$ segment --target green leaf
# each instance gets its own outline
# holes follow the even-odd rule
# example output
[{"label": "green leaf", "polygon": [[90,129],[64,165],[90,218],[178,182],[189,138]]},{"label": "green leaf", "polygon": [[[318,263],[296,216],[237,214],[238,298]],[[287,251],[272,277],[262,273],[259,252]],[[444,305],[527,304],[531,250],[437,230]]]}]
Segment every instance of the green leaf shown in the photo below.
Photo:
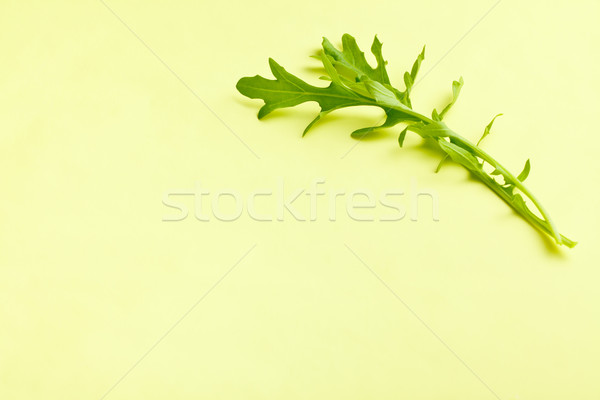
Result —
[{"label": "green leaf", "polygon": [[[379,40],[377,36],[375,35],[371,48],[371,52],[375,57],[377,62],[376,75],[375,77],[370,76],[370,78],[384,83],[390,84],[390,83],[387,71],[385,67],[387,63],[384,59],[382,53],[382,44]],[[350,37],[354,45],[356,45],[355,39],[349,35],[346,36]]]},{"label": "green leaf", "polygon": [[373,68],[366,60],[364,53],[360,49],[355,40],[351,35],[345,34],[342,38],[342,43],[343,47],[342,51],[335,48],[327,38],[324,38],[322,43],[323,51],[330,60],[344,82],[348,83],[353,82],[359,82],[363,80],[365,76],[370,79],[379,82],[389,90],[404,104],[410,107],[410,101],[407,96],[406,92],[402,92],[391,86],[388,74],[386,68],[387,63],[384,59],[382,53],[382,44],[375,35],[371,50],[377,62],[376,68]]},{"label": "green leaf", "polygon": [[410,73],[408,71],[404,73],[404,80],[407,92],[409,92],[412,87],[414,84],[414,82],[412,78]]},{"label": "green leaf", "polygon": [[380,107],[384,108],[386,115],[386,119],[384,123],[378,126],[367,127],[356,130],[350,135],[354,138],[361,139],[370,133],[378,129],[391,127],[401,122],[418,121],[419,119],[409,113],[410,109],[398,99],[393,92],[384,85],[365,76],[363,76],[361,80],[371,96],[375,99]]},{"label": "green leaf", "polygon": [[455,135],[453,131],[442,121],[432,121],[430,122],[419,122],[408,125],[408,130],[412,131],[418,134],[424,138],[431,138],[436,140],[440,138],[444,138],[451,137]]},{"label": "green leaf", "polygon": [[513,195],[513,204],[516,209],[522,212],[531,213],[531,212],[527,206],[522,196],[518,193]]},{"label": "green leaf", "polygon": [[522,171],[518,176],[517,179],[523,183],[528,176],[530,171],[530,162],[529,158],[526,162],[524,167]]},{"label": "green leaf", "polygon": [[407,127],[403,129],[403,130],[400,134],[398,138],[398,142],[400,147],[402,148],[406,135],[408,129]]},{"label": "green leaf", "polygon": [[328,76],[327,78],[331,81],[341,86],[345,85],[344,84],[341,79],[337,71],[323,50],[321,53],[321,60],[325,70],[327,72]]},{"label": "green leaf", "polygon": [[425,57],[425,47],[424,45],[422,51],[419,55],[415,61],[411,70],[411,75],[410,73],[413,82],[415,82],[419,70],[422,62],[424,61]]},{"label": "green leaf", "polygon": [[420,53],[414,63],[410,72],[405,72],[404,76],[404,80],[406,89],[403,95],[403,101],[407,106],[412,107],[410,96],[413,87],[416,81],[417,75],[419,71],[421,65],[425,58],[425,45]]},{"label": "green leaf", "polygon": [[361,80],[365,85],[365,86],[374,99],[380,104],[386,107],[405,107],[396,97],[393,92],[381,83],[379,82],[363,76]]},{"label": "green leaf", "polygon": [[417,57],[417,58],[413,64],[412,68],[410,72],[405,72],[404,76],[404,80],[406,87],[406,91],[409,95],[415,83],[421,65],[425,58],[425,46],[424,46],[421,53]]},{"label": "green leaf", "polygon": [[438,141],[441,149],[454,161],[462,165],[466,168],[474,172],[481,171],[481,166],[478,161],[470,152],[463,148],[449,141],[440,138]]},{"label": "green leaf", "polygon": [[258,113],[258,118],[261,119],[276,109],[295,106],[308,101],[315,101],[321,106],[321,112],[318,117],[309,124],[308,129],[325,114],[343,107],[374,104],[371,99],[364,97],[336,82],[332,81],[328,87],[324,88],[312,86],[291,74],[273,60],[269,59],[270,68],[276,80],[271,80],[258,76],[241,78],[236,87],[241,94],[253,99],[262,99],[265,103]]},{"label": "green leaf", "polygon": [[437,166],[434,172],[437,173],[440,171],[441,167],[445,160],[449,157],[448,154],[445,154],[440,161]]},{"label": "green leaf", "polygon": [[[407,124],[398,137],[398,145],[402,147],[407,132],[411,131],[437,144],[445,154],[437,168],[436,173],[447,158],[461,165],[498,195],[521,216],[541,231],[553,237],[557,243],[572,247],[577,243],[560,234],[546,211],[539,202],[523,184],[530,171],[530,160],[526,162],[522,172],[516,177],[477,145],[489,135],[497,114],[487,126],[476,145],[456,133],[443,122],[443,118],[456,102],[464,83],[462,77],[452,85],[452,100],[440,113],[434,108],[431,118],[412,110],[410,95],[424,56],[424,49],[413,64],[412,69],[403,76],[406,89],[403,93],[391,85],[382,53],[382,43],[375,36],[371,49],[378,65],[374,68],[369,64],[352,36],[344,35],[342,39],[343,49],[338,51],[325,37],[322,44],[323,49],[319,56],[328,76],[323,78],[329,81],[328,87],[316,87],[291,74],[270,58],[269,64],[275,80],[267,79],[260,76],[246,77],[239,80],[236,88],[244,95],[253,99],[262,99],[264,103],[257,116],[262,118],[275,110],[311,101],[319,104],[321,110],[304,131],[304,135],[321,119],[329,113],[340,108],[365,105],[380,107],[386,113],[386,121],[381,125],[354,130],[352,137],[361,138],[376,129],[390,127],[400,123]],[[494,169],[490,174],[483,169],[483,165],[491,165]],[[532,212],[529,206],[534,206],[536,213]]]},{"label": "green leaf", "polygon": [[[409,107],[404,104],[388,86],[364,76],[360,79],[371,96],[377,101],[378,105],[394,109],[398,111],[403,111],[406,113],[407,117],[410,116],[411,110]],[[412,120],[419,121],[419,118],[412,117]]]},{"label": "green leaf", "polygon": [[497,117],[504,115],[501,113],[499,114],[497,114],[486,127],[483,134],[477,143],[476,146],[480,146],[479,145],[484,138],[489,135],[493,124]]},{"label": "green leaf", "polygon": [[451,101],[443,110],[439,115],[441,121],[443,119],[446,114],[456,102],[460,93],[461,90],[464,84],[464,81],[462,77],[460,77],[459,81],[453,81],[452,87],[453,97]]},{"label": "green leaf", "polygon": [[385,108],[386,115],[386,119],[384,123],[378,126],[374,126],[358,129],[352,132],[351,136],[356,139],[363,139],[371,133],[376,130],[384,128],[389,128],[394,126],[401,122],[414,121],[417,119],[400,111],[393,109]]},{"label": "green leaf", "polygon": [[372,68],[367,61],[364,54],[360,49],[356,42],[355,38],[348,34],[344,34],[342,38],[342,43],[343,47],[342,51],[335,48],[327,38],[323,38],[322,46],[325,54],[330,57],[334,66],[341,75],[351,80],[354,80],[364,75],[373,80],[390,85],[390,83],[382,53],[382,44],[375,35],[371,50],[377,61],[377,68]]},{"label": "green leaf", "polygon": [[331,111],[322,111],[307,125],[302,134],[302,137],[304,137],[308,132],[316,123],[330,112]]}]

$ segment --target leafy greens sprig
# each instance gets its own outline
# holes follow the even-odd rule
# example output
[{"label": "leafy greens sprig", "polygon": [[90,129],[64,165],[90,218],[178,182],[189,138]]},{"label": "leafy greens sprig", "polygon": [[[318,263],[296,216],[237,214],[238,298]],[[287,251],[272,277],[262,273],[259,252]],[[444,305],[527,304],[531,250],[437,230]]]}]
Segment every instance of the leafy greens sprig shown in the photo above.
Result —
[{"label": "leafy greens sprig", "polygon": [[[400,148],[408,131],[416,133],[424,139],[435,143],[445,154],[436,171],[441,167],[443,161],[448,158],[464,167],[492,190],[533,226],[549,235],[559,244],[573,248],[577,243],[560,234],[547,212],[536,198],[523,184],[530,171],[530,160],[526,162],[522,172],[516,177],[478,146],[490,132],[493,122],[500,114],[489,123],[476,145],[472,143],[449,128],[442,120],[456,102],[464,83],[462,78],[452,83],[452,100],[440,113],[434,108],[431,118],[412,110],[411,95],[418,72],[425,57],[425,49],[419,54],[410,71],[404,74],[405,91],[400,91],[391,85],[382,53],[382,44],[375,35],[371,50],[377,62],[375,69],[370,65],[352,36],[345,34],[342,39],[342,50],[338,50],[324,37],[320,57],[328,77],[321,78],[331,81],[328,87],[317,87],[309,84],[288,72],[272,59],[268,59],[275,81],[258,76],[241,78],[236,86],[240,93],[252,99],[261,99],[265,102],[258,114],[259,119],[279,108],[292,107],[311,100],[319,104],[321,111],[305,128],[303,136],[323,117],[334,110],[355,106],[374,106],[382,108],[387,117],[381,125],[356,129],[351,135],[355,138],[361,138],[380,128],[389,128],[401,123],[406,125],[398,137]],[[526,205],[526,198],[533,204],[539,216]],[[492,172],[487,173],[483,166],[489,166]]]}]

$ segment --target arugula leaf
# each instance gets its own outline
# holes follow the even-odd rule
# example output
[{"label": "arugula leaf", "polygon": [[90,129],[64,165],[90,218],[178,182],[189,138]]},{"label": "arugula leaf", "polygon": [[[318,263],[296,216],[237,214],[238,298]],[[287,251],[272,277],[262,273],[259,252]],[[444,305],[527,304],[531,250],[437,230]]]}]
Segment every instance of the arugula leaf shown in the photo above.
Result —
[{"label": "arugula leaf", "polygon": [[406,135],[408,128],[407,126],[400,134],[398,138],[398,142],[400,147],[402,148]]},{"label": "arugula leaf", "polygon": [[[364,54],[359,48],[355,39],[346,33],[342,38],[342,51],[335,48],[328,39],[324,37],[322,45],[324,58],[323,62],[324,66],[328,62],[333,66],[343,82],[349,87],[357,91],[365,87],[362,83],[368,80],[384,86],[370,89],[384,93],[388,91],[403,104],[411,108],[408,87],[406,92],[401,92],[391,86],[382,53],[382,44],[375,35],[371,50],[377,62],[377,68],[372,68],[367,62]],[[375,130],[394,126],[399,123],[407,120],[418,121],[418,118],[409,116],[402,112],[386,106],[384,110],[386,114],[386,119],[384,123],[378,126],[369,127],[358,129],[350,134],[355,138],[362,138]],[[417,73],[424,55],[424,49],[413,67],[412,76],[416,78]],[[388,101],[393,101],[387,92]]]},{"label": "arugula leaf", "polygon": [[467,150],[449,141],[442,139],[438,139],[438,143],[441,149],[454,161],[464,166],[464,167],[477,174],[482,171],[482,167],[477,159]]},{"label": "arugula leaf", "polygon": [[384,123],[380,125],[358,129],[352,132],[351,136],[356,139],[361,139],[370,133],[374,131],[379,129],[392,127],[402,122],[407,121],[416,121],[417,119],[407,115],[403,113],[393,109],[386,109],[386,119]]},{"label": "arugula leaf", "polygon": [[326,89],[310,85],[288,72],[273,59],[269,59],[270,69],[277,80],[269,80],[259,76],[243,78],[237,83],[237,89],[244,95],[251,98],[259,98],[264,100],[265,104],[258,113],[258,119],[262,118],[278,108],[291,107],[309,101],[317,101],[323,111],[329,111],[343,107],[369,104],[373,102],[336,82],[332,82]]},{"label": "arugula leaf", "polygon": [[340,75],[350,80],[354,80],[366,76],[373,80],[386,84],[390,84],[388,75],[382,53],[382,44],[375,35],[371,50],[377,61],[377,68],[372,68],[368,63],[364,54],[357,45],[355,38],[345,33],[342,38],[343,49],[340,51],[336,48],[331,43],[327,38],[323,38],[323,44],[322,42],[323,51],[331,60],[336,69],[341,69]]},{"label": "arugula leaf", "polygon": [[[479,146],[480,142],[488,135],[490,134],[491,128],[496,118],[503,115],[504,114],[497,114],[486,127],[483,134],[475,146]],[[441,168],[441,167],[444,162],[448,157],[447,153],[440,161],[436,169],[435,168],[435,173],[438,173]],[[493,175],[499,175],[500,173],[497,169],[490,173]],[[455,98],[451,104],[452,104],[456,101]],[[436,113],[436,110],[434,110],[434,114]],[[434,120],[436,119],[434,115]],[[459,82],[454,82],[457,83]]]},{"label": "arugula leaf", "polygon": [[463,78],[460,77],[459,81],[453,81],[452,86],[453,97],[451,101],[442,111],[436,119],[437,112],[435,109],[433,110],[434,114],[434,120],[440,121],[444,119],[445,114],[449,111],[456,102],[462,88],[464,84]]},{"label": "arugula leaf", "polygon": [[[241,78],[236,87],[239,92],[252,99],[261,99],[265,102],[258,114],[259,119],[280,108],[291,107],[310,101],[318,103],[321,110],[305,129],[303,135],[316,123],[330,112],[341,108],[366,105],[382,108],[386,115],[386,121],[378,126],[360,128],[351,133],[354,138],[361,138],[377,129],[392,127],[400,123],[407,124],[398,137],[398,145],[402,147],[407,131],[414,132],[426,140],[433,141],[445,154],[436,171],[447,157],[464,167],[499,196],[531,225],[554,238],[557,244],[574,247],[577,243],[560,234],[544,207],[523,184],[530,171],[530,160],[526,162],[522,172],[516,177],[478,146],[490,132],[495,119],[502,114],[497,114],[486,127],[482,136],[475,145],[449,128],[442,120],[456,102],[464,83],[462,78],[452,83],[452,101],[439,113],[434,108],[431,119],[413,110],[410,97],[419,70],[425,56],[425,46],[414,63],[410,72],[404,74],[405,91],[400,91],[391,85],[382,51],[382,44],[375,35],[371,50],[377,62],[375,68],[370,65],[352,36],[345,34],[342,38],[342,49],[338,50],[327,38],[323,39],[320,57],[328,76],[324,78],[330,82],[328,87],[319,87],[311,85],[291,74],[270,58],[269,63],[275,81],[258,76]],[[494,168],[490,174],[483,169],[486,164]],[[532,212],[528,203],[535,207]]]},{"label": "arugula leaf", "polygon": [[498,117],[504,115],[501,113],[499,114],[497,114],[486,127],[484,130],[484,132],[478,142],[477,142],[476,146],[480,146],[479,145],[483,139],[491,133],[491,129],[494,122]]},{"label": "arugula leaf", "polygon": [[417,75],[421,65],[425,58],[425,46],[424,46],[421,53],[418,56],[413,65],[410,74],[407,70],[404,75],[404,80],[406,88],[404,95],[404,100],[403,102],[407,105],[412,108],[412,106],[410,98],[410,94],[414,85],[416,81]]},{"label": "arugula leaf", "polygon": [[524,182],[527,177],[528,177],[530,170],[530,160],[528,159],[525,164],[524,168],[517,178],[519,181]]},{"label": "arugula leaf", "polygon": [[416,81],[416,78],[421,65],[425,58],[425,46],[424,46],[421,53],[419,54],[412,67],[411,72],[405,72],[404,76],[404,80],[406,87],[406,92],[410,92]]}]

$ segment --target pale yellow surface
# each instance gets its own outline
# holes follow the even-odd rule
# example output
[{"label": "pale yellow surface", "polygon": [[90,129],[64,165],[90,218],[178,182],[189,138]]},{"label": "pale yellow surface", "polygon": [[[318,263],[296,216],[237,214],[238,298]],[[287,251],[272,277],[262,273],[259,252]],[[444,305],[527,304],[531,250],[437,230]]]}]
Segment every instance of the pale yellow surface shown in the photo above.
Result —
[{"label": "pale yellow surface", "polygon": [[[229,2],[106,1],[116,16],[100,1],[1,1],[0,8],[0,399],[461,399],[600,399],[599,177],[597,116],[600,103],[598,1],[502,1],[473,28],[494,2],[235,1]],[[355,145],[348,132],[381,119],[379,110],[344,111],[324,121],[302,140],[299,134],[317,110],[315,104],[279,112],[260,122],[255,116],[261,102],[246,100],[234,90],[238,78],[258,74],[270,77],[266,61],[269,56],[316,85],[318,61],[308,58],[325,35],[336,43],[344,32],[352,33],[366,49],[376,33],[381,38],[393,81],[401,87],[401,76],[426,43],[425,77],[414,91],[414,108],[426,113],[448,101],[451,81],[463,75],[466,86],[446,122],[456,130],[475,141],[493,114],[504,113],[483,146],[517,174],[527,157],[533,161],[528,185],[551,213],[562,232],[580,243],[574,250],[559,249],[514,214],[503,202],[459,167],[447,164],[438,175],[433,173],[440,156],[409,135],[403,150],[396,145],[397,128]],[[335,222],[328,220],[326,197],[319,197],[317,221],[257,222],[244,213],[237,222],[201,221],[162,222],[174,212],[161,203],[166,192],[192,190],[198,182],[209,191],[232,189],[246,196],[259,189],[276,190],[281,178],[289,188],[308,188],[314,179],[325,178],[324,190],[411,190],[411,183],[438,192],[440,221],[434,222],[426,205],[418,221],[358,222],[341,213]],[[188,89],[196,93],[260,158],[255,157]],[[268,212],[272,200],[264,199],[260,210]],[[307,215],[306,197],[296,207]],[[192,208],[191,198],[178,199]]]}]

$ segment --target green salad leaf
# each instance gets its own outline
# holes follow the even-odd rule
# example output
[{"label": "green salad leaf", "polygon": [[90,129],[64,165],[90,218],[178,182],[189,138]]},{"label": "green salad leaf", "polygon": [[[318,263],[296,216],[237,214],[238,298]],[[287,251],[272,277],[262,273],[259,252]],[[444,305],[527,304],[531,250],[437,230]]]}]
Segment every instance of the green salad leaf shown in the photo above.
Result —
[{"label": "green salad leaf", "polygon": [[[363,138],[378,129],[392,127],[401,123],[406,125],[398,137],[398,145],[402,147],[406,134],[410,131],[435,144],[445,154],[436,171],[447,158],[461,165],[487,186],[533,226],[552,237],[558,244],[573,248],[577,243],[559,233],[554,223],[542,205],[523,184],[530,171],[530,161],[527,160],[521,173],[516,177],[479,146],[482,140],[489,135],[495,119],[502,114],[497,114],[485,128],[482,136],[475,145],[449,128],[443,120],[457,100],[464,83],[463,77],[452,83],[452,101],[439,112],[435,108],[430,118],[412,109],[411,96],[420,67],[425,58],[425,46],[415,61],[411,69],[404,74],[405,91],[401,91],[391,85],[382,51],[382,44],[376,36],[370,49],[377,63],[376,67],[371,67],[353,36],[346,34],[342,36],[342,50],[338,49],[325,37],[319,57],[328,76],[329,86],[319,87],[311,85],[288,72],[272,59],[268,61],[275,81],[258,76],[240,78],[236,87],[241,94],[250,98],[263,100],[264,104],[258,114],[259,120],[278,108],[292,107],[310,101],[318,103],[321,109],[317,116],[310,122],[304,131],[303,136],[323,117],[334,110],[356,106],[373,106],[381,108],[387,116],[382,125],[360,128],[350,134],[355,138]],[[492,169],[492,173],[485,170]]]}]

